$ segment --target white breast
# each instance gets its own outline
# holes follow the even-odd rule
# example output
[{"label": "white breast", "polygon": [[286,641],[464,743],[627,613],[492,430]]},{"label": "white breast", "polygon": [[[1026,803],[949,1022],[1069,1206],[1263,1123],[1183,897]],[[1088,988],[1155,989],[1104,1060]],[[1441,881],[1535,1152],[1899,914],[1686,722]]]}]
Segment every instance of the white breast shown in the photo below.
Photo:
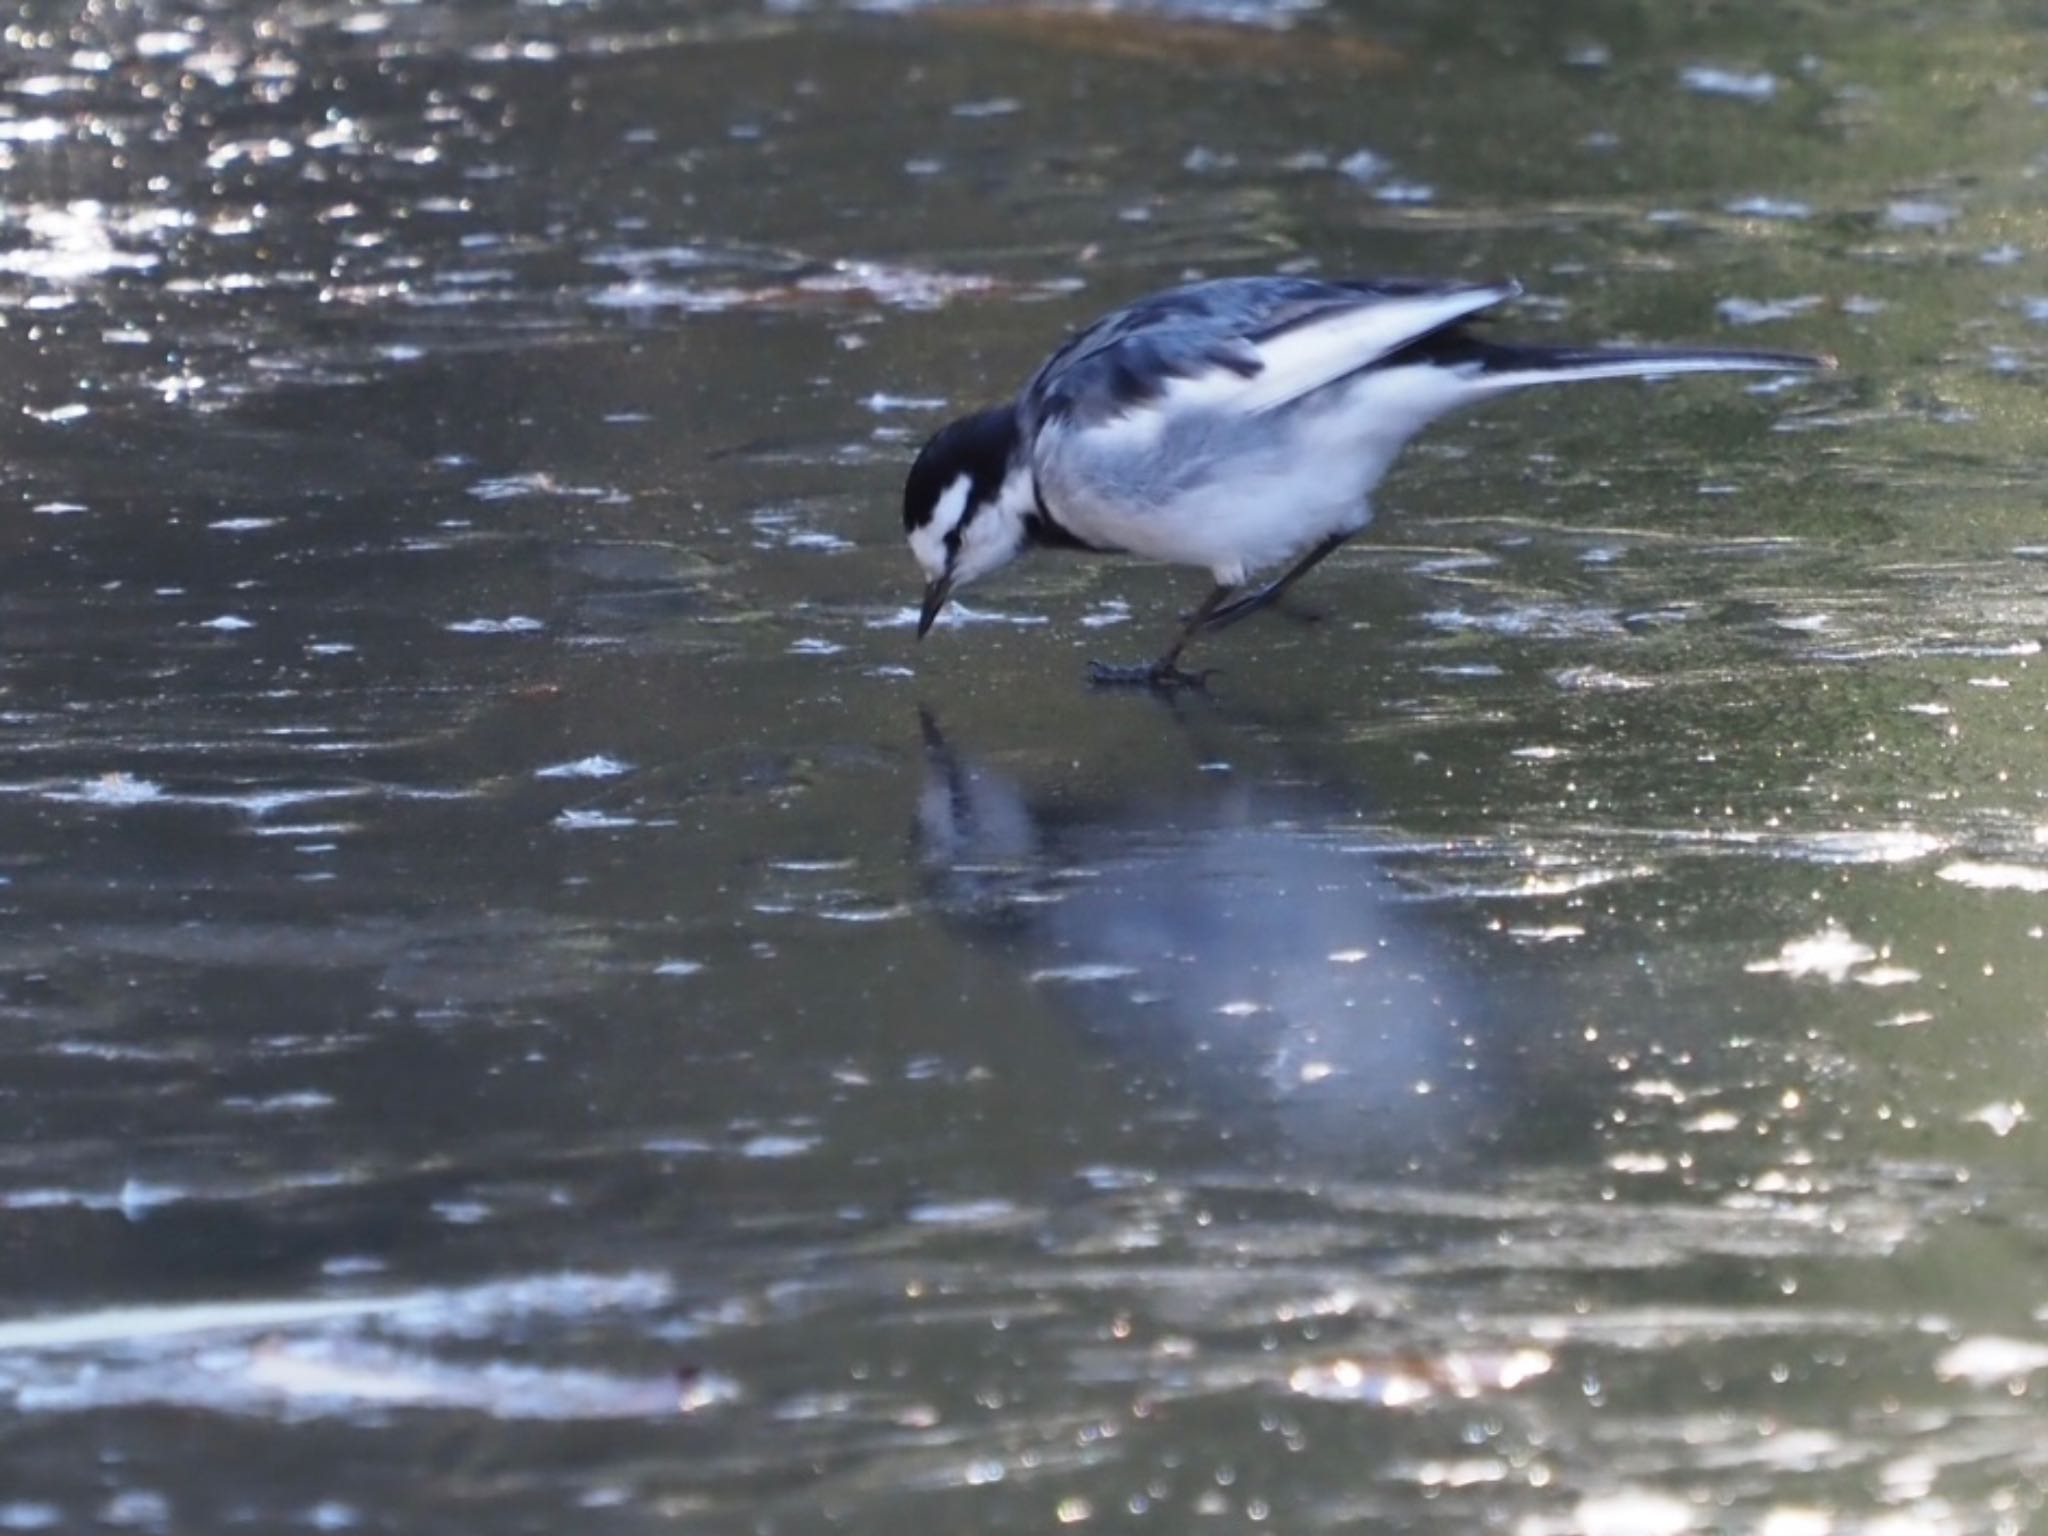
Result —
[{"label": "white breast", "polygon": [[1039,485],[1059,520],[1086,541],[1159,560],[1208,568],[1222,584],[1235,585],[1334,534],[1357,532],[1371,520],[1369,496],[1409,438],[1439,415],[1490,392],[1468,373],[1432,365],[1369,371],[1283,411],[1249,415],[1203,408],[1198,385],[1169,390],[1161,399],[1119,418],[1084,429],[1054,423],[1039,437],[1035,457]]}]

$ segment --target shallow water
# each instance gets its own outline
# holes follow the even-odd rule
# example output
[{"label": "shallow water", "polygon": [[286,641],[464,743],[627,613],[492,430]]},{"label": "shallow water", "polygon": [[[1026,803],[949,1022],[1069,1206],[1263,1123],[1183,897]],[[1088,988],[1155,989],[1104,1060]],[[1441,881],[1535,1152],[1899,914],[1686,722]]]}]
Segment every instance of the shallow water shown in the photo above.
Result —
[{"label": "shallow water", "polygon": [[[2025,8],[1208,4],[1149,10],[589,4],[26,8],[0,101],[0,337],[17,407],[0,421],[11,498],[0,666],[0,1529],[536,1531],[1239,1528],[1890,1536],[2031,1529],[2048,1483],[2044,1003],[2048,827],[2038,749],[2048,540],[2038,492],[2048,270],[2034,248],[2048,109]],[[945,413],[1008,392],[1066,325],[1187,272],[1283,268],[1518,275],[1517,334],[1707,339],[1838,352],[1838,375],[1552,391],[1436,430],[1385,487],[1381,524],[1302,588],[1302,606],[1217,639],[1213,693],[1176,704],[1085,689],[1085,658],[1145,655],[1199,584],[1191,574],[1046,559],[984,589],[920,647],[894,505],[906,456]]]}]

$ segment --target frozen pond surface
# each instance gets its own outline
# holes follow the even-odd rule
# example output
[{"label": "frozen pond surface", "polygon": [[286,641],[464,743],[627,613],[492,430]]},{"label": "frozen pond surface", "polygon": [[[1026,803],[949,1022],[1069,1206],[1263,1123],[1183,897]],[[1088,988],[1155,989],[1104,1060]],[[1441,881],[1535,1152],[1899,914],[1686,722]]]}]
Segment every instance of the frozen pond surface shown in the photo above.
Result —
[{"label": "frozen pond surface", "polygon": [[[2048,1481],[2048,814],[2041,174],[2048,137],[2037,16],[2017,5],[1680,11],[1664,5],[673,6],[590,4],[24,6],[0,94],[0,473],[0,908],[0,1530],[485,1532],[1211,1530],[1926,1536],[2033,1529]],[[1186,273],[1288,267],[1519,276],[1516,331],[1829,349],[1840,374],[1552,391],[1437,430],[1384,488],[1382,523],[1302,589],[1321,621],[1266,617],[1217,642],[1215,694],[1172,707],[1081,686],[1087,656],[1147,655],[1198,576],[1046,558],[982,590],[920,648],[895,505],[907,455],[943,415],[1009,392],[1068,325]]]}]

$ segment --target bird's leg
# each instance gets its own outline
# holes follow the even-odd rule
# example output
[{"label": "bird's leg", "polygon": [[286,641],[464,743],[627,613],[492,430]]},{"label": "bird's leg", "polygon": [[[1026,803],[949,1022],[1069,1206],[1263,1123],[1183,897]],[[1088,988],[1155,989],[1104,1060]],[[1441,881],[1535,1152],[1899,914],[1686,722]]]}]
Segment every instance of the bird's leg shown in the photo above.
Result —
[{"label": "bird's leg", "polygon": [[1207,611],[1198,615],[1201,625],[1206,629],[1221,630],[1274,603],[1293,585],[1324,559],[1349,540],[1351,534],[1340,533],[1327,536],[1313,547],[1293,566],[1265,587],[1219,606],[1204,605]]},{"label": "bird's leg", "polygon": [[1141,685],[1164,689],[1183,686],[1202,687],[1209,674],[1182,672],[1177,665],[1180,655],[1191,640],[1229,600],[1235,588],[1219,583],[1189,617],[1174,642],[1158,660],[1149,664],[1117,666],[1095,661],[1090,664],[1090,681],[1105,685]]}]

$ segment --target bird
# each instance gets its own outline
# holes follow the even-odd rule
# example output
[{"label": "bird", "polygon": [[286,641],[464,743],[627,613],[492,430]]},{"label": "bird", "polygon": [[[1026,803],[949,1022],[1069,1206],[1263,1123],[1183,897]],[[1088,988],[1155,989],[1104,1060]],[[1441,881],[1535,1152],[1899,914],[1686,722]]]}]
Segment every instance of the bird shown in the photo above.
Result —
[{"label": "bird", "polygon": [[1834,358],[1786,351],[1621,345],[1565,346],[1490,340],[1473,329],[1475,317],[1520,295],[1520,284],[1407,278],[1324,279],[1302,275],[1250,275],[1193,280],[1137,299],[1075,332],[1044,361],[1013,400],[953,420],[924,443],[904,481],[905,535],[926,579],[916,633],[922,641],[955,593],[1035,547],[1124,554],[1208,570],[1214,584],[1160,657],[1140,666],[1091,665],[1095,682],[1170,689],[1206,681],[1179,665],[1189,643],[1266,608],[1373,520],[1372,493],[1409,439],[1440,416],[1517,388],[1570,381],[1738,370],[1782,372],[1834,368]]}]

